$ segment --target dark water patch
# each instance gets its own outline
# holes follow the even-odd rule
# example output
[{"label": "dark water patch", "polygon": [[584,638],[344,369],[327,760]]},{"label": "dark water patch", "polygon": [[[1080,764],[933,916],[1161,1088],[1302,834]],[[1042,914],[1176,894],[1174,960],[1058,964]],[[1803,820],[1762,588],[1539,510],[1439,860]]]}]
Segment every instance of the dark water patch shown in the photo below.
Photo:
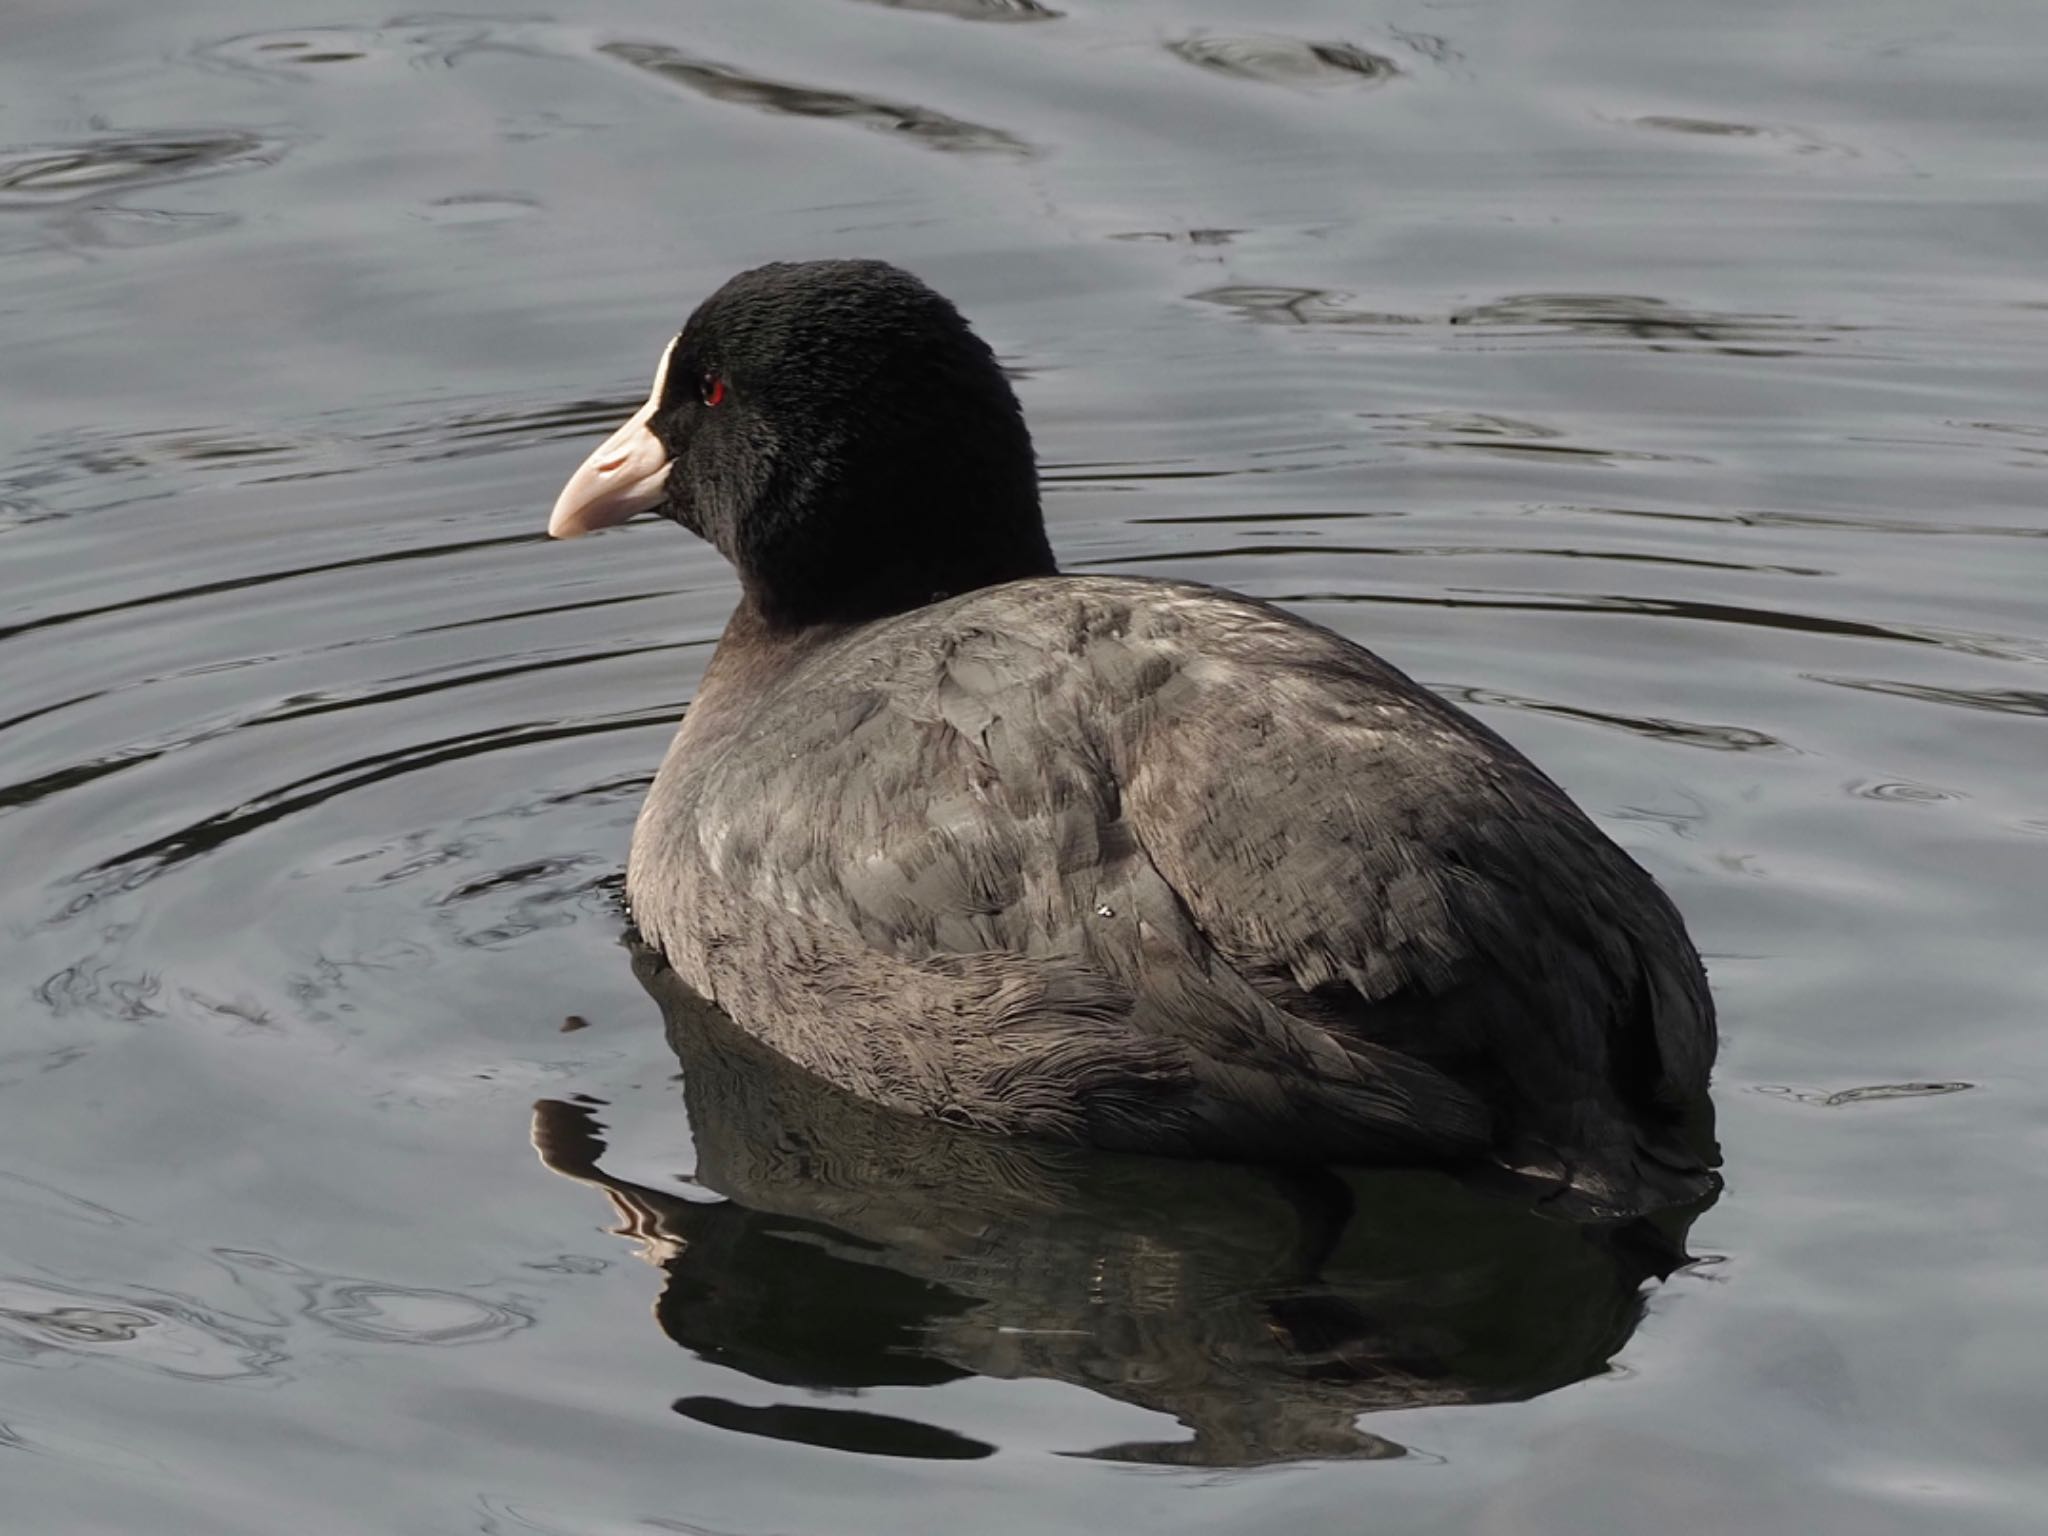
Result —
[{"label": "dark water patch", "polygon": [[860,1410],[786,1404],[753,1407],[710,1396],[678,1398],[672,1411],[697,1423],[732,1432],[792,1443],[865,1455],[930,1460],[973,1460],[995,1455],[996,1446],[944,1428],[907,1419]]},{"label": "dark water patch", "polygon": [[1272,84],[1305,87],[1380,85],[1401,75],[1401,70],[1392,59],[1344,41],[1313,41],[1276,34],[1215,35],[1203,33],[1167,43],[1169,50],[1184,60],[1220,74]]},{"label": "dark water patch", "polygon": [[195,178],[269,166],[282,158],[288,146],[284,140],[240,131],[160,131],[113,135],[67,144],[31,146],[0,150],[0,209],[37,207],[65,203]]},{"label": "dark water patch", "polygon": [[0,813],[36,804],[49,797],[160,758],[170,747],[127,748],[79,763],[0,786]]},{"label": "dark water patch", "polygon": [[808,86],[755,75],[733,67],[698,58],[666,45],[631,42],[604,43],[598,51],[668,83],[718,101],[736,103],[778,115],[845,122],[944,152],[1026,157],[1036,153],[1032,145],[1005,130],[957,118],[927,107],[832,88]]}]

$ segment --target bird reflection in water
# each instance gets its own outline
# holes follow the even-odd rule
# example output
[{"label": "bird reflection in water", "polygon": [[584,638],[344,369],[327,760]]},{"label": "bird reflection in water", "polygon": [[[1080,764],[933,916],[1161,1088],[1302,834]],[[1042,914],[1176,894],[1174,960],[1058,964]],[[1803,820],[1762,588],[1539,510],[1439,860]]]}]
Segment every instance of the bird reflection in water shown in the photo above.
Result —
[{"label": "bird reflection in water", "polygon": [[[1058,1379],[1174,1418],[1188,1438],[1077,1448],[1098,1459],[1235,1468],[1311,1458],[1391,1458],[1404,1448],[1357,1426],[1360,1415],[1395,1409],[1522,1400],[1603,1372],[1643,1317],[1645,1284],[1687,1263],[1683,1236],[1703,1206],[1618,1226],[1574,1223],[1431,1171],[1274,1169],[1169,1161],[984,1136],[878,1109],[814,1079],[751,1041],[648,952],[636,953],[635,972],[660,1005],[678,1059],[697,1157],[692,1199],[606,1175],[602,1126],[587,1106],[546,1099],[536,1105],[532,1139],[549,1169],[601,1189],[668,1280],[654,1311],[662,1330],[694,1355],[776,1386],[844,1394],[972,1377]],[[996,1447],[940,1426],[808,1400],[763,1408],[689,1396],[676,1411],[719,1428],[872,1454],[952,1459],[990,1455]]]}]

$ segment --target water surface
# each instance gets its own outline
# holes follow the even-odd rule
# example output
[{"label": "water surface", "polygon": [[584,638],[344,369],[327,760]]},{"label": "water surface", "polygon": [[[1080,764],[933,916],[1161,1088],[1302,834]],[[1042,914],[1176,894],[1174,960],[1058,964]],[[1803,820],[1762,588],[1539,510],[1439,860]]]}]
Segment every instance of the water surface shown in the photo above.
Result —
[{"label": "water surface", "polygon": [[[396,14],[323,0],[26,0],[0,32],[0,1478],[10,1530],[189,1533],[1062,1530],[2035,1532],[2048,1520],[2048,1030],[2048,798],[2048,193],[2047,20],[2028,2],[1684,6],[1672,0],[1026,3],[1021,0],[621,0]],[[557,548],[538,531],[559,481],[642,392],[660,348],[698,296],[756,260],[856,253],[901,260],[958,300],[1009,364],[1037,434],[1054,540],[1068,566],[1216,580],[1286,603],[1378,649],[1527,748],[1675,894],[1708,958],[1726,1029],[1716,1094],[1730,1187],[1686,1234],[1587,1235],[1418,1174],[1299,1182],[907,1136],[713,1050],[636,980],[614,894],[632,815],[734,596],[715,556],[661,524]]]}]

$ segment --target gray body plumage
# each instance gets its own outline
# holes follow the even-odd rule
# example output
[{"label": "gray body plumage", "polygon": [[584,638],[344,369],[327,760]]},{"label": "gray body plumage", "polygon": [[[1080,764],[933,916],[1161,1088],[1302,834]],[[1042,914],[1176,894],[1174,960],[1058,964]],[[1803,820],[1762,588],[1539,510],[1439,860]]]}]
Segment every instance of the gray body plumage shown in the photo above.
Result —
[{"label": "gray body plumage", "polygon": [[981,1129],[1164,1153],[1286,1160],[1491,1162],[1526,1172],[1602,1209],[1636,1209],[1705,1192],[1711,1155],[1681,1125],[1704,1094],[1716,1038],[1706,980],[1676,912],[1654,882],[1512,746],[1358,646],[1280,610],[1211,588],[1141,580],[1053,575],[1009,582],[861,624],[816,627],[778,644],[743,604],[651,789],[633,841],[627,888],[636,924],[687,981],[777,1053],[877,1104]]}]

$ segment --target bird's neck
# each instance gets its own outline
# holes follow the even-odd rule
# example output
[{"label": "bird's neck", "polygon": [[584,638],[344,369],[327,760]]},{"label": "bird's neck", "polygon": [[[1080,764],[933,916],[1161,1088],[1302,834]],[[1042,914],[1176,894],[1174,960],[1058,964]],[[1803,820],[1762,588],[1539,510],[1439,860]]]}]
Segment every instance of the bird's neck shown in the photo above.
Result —
[{"label": "bird's neck", "polygon": [[723,631],[682,725],[691,741],[707,741],[730,731],[774,684],[802,659],[851,627],[842,623],[820,623],[794,627],[773,623],[752,596],[744,593]]},{"label": "bird's neck", "polygon": [[866,463],[825,477],[811,465],[785,469],[718,545],[739,573],[746,601],[762,627],[794,635],[820,625],[861,625],[994,585],[1057,572],[1040,511],[1035,476],[964,454],[955,463],[933,449],[882,464]]}]

